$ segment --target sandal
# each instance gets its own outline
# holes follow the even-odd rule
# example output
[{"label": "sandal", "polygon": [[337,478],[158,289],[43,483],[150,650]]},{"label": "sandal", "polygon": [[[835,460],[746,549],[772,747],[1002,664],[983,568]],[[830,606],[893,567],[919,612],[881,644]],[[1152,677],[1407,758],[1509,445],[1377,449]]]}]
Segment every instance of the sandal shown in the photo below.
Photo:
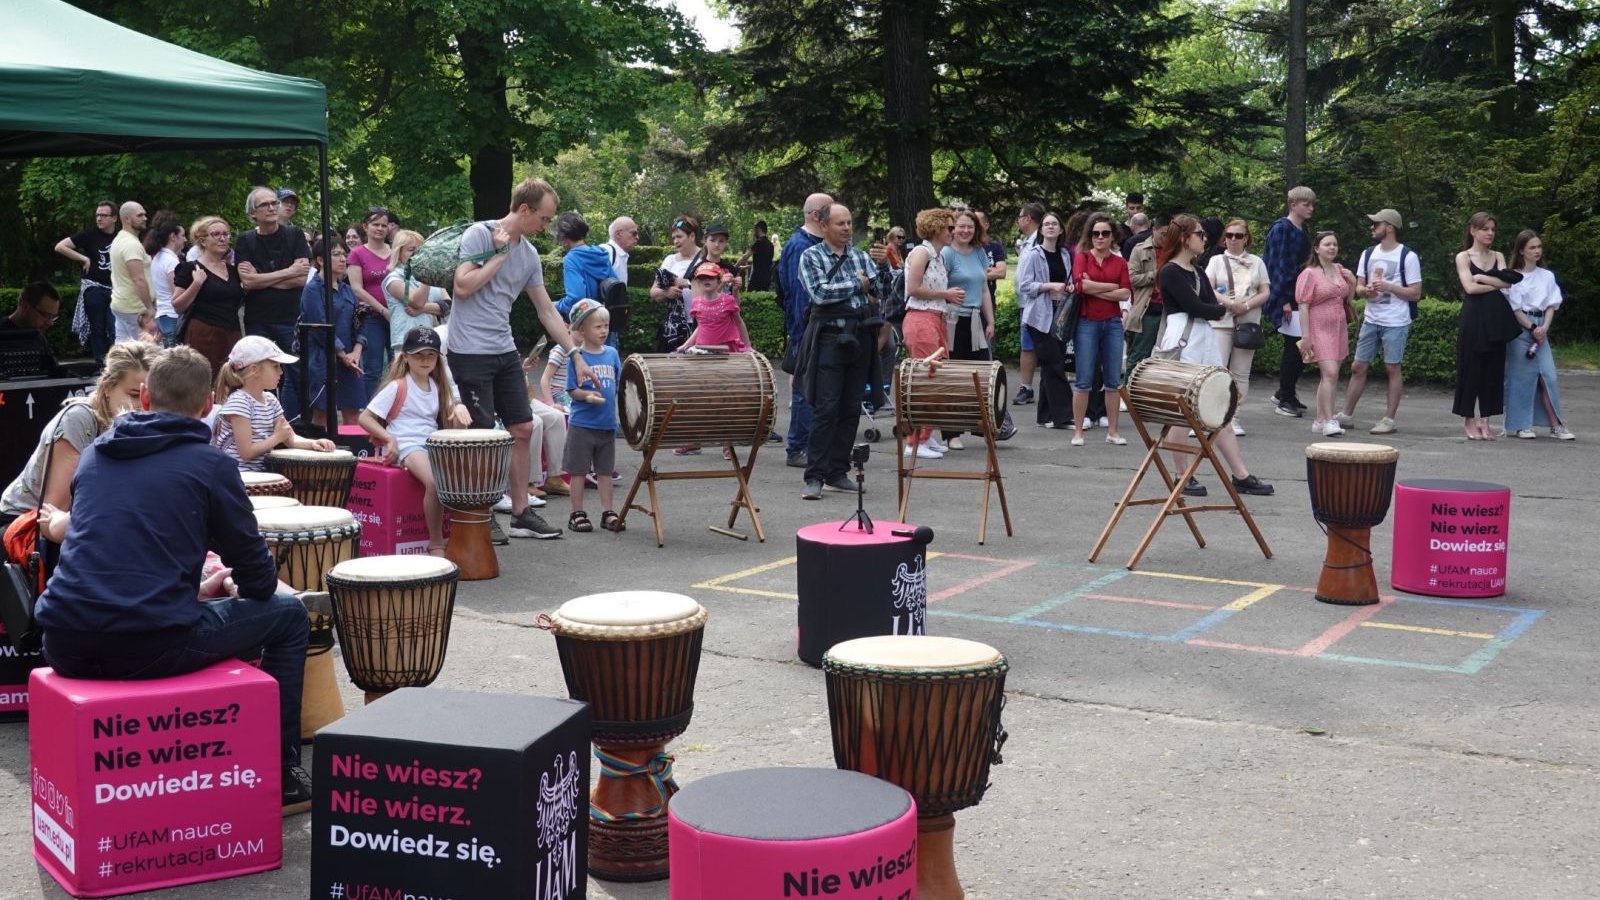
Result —
[{"label": "sandal", "polygon": [[625,531],[625,524],[617,513],[609,509],[602,512],[600,527],[605,530],[619,533]]},{"label": "sandal", "polygon": [[573,511],[569,516],[568,526],[572,531],[580,533],[589,533],[593,531],[593,525],[586,512],[582,510]]}]

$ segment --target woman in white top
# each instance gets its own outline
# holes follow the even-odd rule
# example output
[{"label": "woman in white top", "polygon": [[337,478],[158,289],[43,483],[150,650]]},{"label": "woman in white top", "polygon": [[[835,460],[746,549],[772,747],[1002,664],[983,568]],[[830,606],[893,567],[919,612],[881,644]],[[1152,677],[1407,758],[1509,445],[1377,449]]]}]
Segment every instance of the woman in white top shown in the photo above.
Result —
[{"label": "woman in white top", "polygon": [[[1206,274],[1226,312],[1222,318],[1211,324],[1216,346],[1238,389],[1240,410],[1248,394],[1251,366],[1256,350],[1235,347],[1235,323],[1259,324],[1263,307],[1269,295],[1270,285],[1264,260],[1247,251],[1253,240],[1248,223],[1236,218],[1225,225],[1222,233],[1223,251],[1211,258],[1207,265]],[[1237,413],[1231,422],[1234,435],[1245,435]]]},{"label": "woman in white top", "polygon": [[173,273],[180,261],[179,253],[185,244],[185,230],[172,213],[160,210],[154,217],[143,241],[146,252],[150,255],[150,282],[155,302],[155,323],[160,333],[162,346],[169,347],[173,345],[180,315],[173,306]]},{"label": "woman in white top", "polygon": [[[915,220],[915,229],[922,242],[908,252],[905,261],[905,280],[906,312],[901,329],[908,356],[914,358],[927,358],[942,349],[948,352],[947,319],[954,316],[953,304],[959,306],[965,298],[965,290],[948,287],[947,271],[940,253],[952,240],[956,217],[949,209],[932,208],[920,211]],[[931,428],[922,428],[910,437],[905,449],[907,455],[914,453],[921,459],[941,459],[945,450]]]},{"label": "woman in white top", "polygon": [[674,219],[671,228],[671,239],[676,252],[665,257],[659,267],[650,290],[651,299],[665,304],[665,311],[662,324],[658,330],[657,352],[674,352],[688,337],[692,327],[688,312],[692,289],[689,272],[706,257],[698,244],[701,233],[700,222],[692,216],[685,215]]},{"label": "woman in white top", "polygon": [[1555,277],[1543,264],[1541,238],[1533,230],[1523,230],[1516,236],[1511,264],[1523,277],[1520,282],[1511,286],[1506,293],[1522,331],[1506,348],[1504,422],[1505,432],[1520,439],[1536,438],[1535,425],[1549,426],[1551,437],[1561,440],[1575,440],[1575,435],[1565,426],[1561,416],[1556,372],[1548,336],[1563,296]]}]

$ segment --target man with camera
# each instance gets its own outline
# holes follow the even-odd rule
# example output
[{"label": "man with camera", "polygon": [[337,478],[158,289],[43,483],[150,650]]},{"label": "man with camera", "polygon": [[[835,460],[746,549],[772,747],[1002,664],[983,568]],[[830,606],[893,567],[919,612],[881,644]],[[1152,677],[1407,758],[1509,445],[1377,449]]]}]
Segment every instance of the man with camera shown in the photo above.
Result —
[{"label": "man with camera", "polygon": [[874,245],[872,256],[851,246],[853,222],[850,210],[839,203],[830,203],[822,216],[823,240],[800,254],[799,279],[810,308],[800,347],[796,378],[813,412],[801,498],[819,500],[824,489],[853,493],[857,488],[846,478],[866,385],[873,384],[875,393],[881,391],[876,335],[883,324],[872,298],[887,296],[890,285],[889,267],[874,264],[885,252],[881,245]]}]

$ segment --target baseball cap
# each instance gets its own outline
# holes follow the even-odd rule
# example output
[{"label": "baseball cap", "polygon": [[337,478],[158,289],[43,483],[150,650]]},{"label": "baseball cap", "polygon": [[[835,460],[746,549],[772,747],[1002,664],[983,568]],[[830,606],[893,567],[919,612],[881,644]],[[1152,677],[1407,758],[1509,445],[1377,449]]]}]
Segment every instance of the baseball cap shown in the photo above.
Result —
[{"label": "baseball cap", "polygon": [[299,199],[298,193],[293,189],[289,187],[280,187],[277,191],[277,196],[280,201],[289,198]]},{"label": "baseball cap", "polygon": [[711,224],[706,231],[706,236],[722,235],[726,236],[730,235],[728,227],[722,224]]},{"label": "baseball cap", "polygon": [[428,326],[417,326],[408,331],[403,339],[402,350],[407,354],[430,350],[436,352],[441,352],[441,341],[436,331]]},{"label": "baseball cap", "polygon": [[695,270],[693,274],[693,278],[701,278],[703,277],[717,279],[721,278],[724,270],[718,264],[710,262],[702,262]]},{"label": "baseball cap", "polygon": [[1391,208],[1385,208],[1373,214],[1368,215],[1369,220],[1375,223],[1381,222],[1388,224],[1397,229],[1404,228],[1403,220],[1399,212]]},{"label": "baseball cap", "polygon": [[272,341],[266,337],[253,335],[241,338],[231,350],[228,358],[229,366],[237,371],[267,360],[277,361],[281,364],[292,364],[299,361],[298,357],[285,353]]},{"label": "baseball cap", "polygon": [[605,307],[597,300],[585,298],[576,302],[569,310],[569,320],[572,328],[577,330],[584,318]]}]

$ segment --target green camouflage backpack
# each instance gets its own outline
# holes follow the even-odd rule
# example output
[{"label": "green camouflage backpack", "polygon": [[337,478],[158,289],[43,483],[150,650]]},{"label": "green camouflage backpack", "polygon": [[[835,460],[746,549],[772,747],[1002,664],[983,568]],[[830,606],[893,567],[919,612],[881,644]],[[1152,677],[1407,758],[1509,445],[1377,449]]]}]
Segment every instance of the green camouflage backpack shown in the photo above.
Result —
[{"label": "green camouflage backpack", "polygon": [[483,262],[498,252],[493,250],[464,259],[459,256],[460,244],[463,236],[469,228],[478,223],[471,221],[462,221],[444,227],[430,234],[413,254],[407,267],[407,275],[426,285],[452,290],[455,271],[462,261]]}]

